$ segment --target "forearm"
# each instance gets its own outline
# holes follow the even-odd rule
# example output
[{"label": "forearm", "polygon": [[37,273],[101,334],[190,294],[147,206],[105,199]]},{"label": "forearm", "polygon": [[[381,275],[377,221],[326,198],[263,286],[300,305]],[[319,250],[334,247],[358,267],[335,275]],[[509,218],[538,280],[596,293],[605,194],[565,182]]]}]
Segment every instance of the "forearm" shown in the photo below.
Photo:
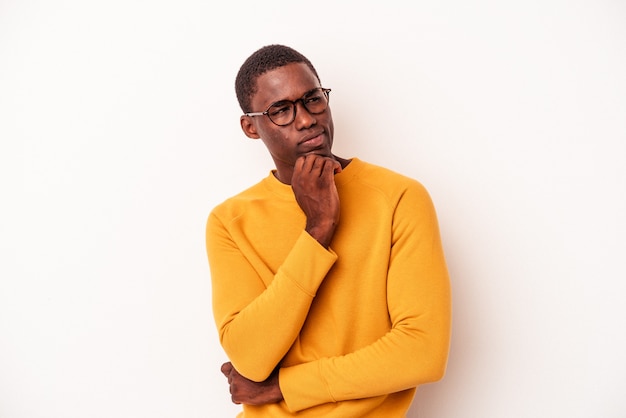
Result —
[{"label": "forearm", "polygon": [[306,318],[314,295],[302,290],[291,278],[279,272],[269,287],[239,312],[231,314],[219,327],[220,341],[228,357],[239,372],[248,378],[257,382],[265,380],[283,357],[295,340]]},{"label": "forearm", "polygon": [[408,323],[392,329],[389,333],[372,344],[352,353],[343,356],[320,359],[312,362],[281,369],[278,377],[285,400],[290,410],[294,412],[324,403],[379,396],[415,387],[421,384],[437,381],[442,378],[446,367],[449,342],[449,309],[444,308],[438,314],[422,319],[432,321],[428,327],[432,330],[425,332],[414,328],[415,324]]},{"label": "forearm", "polygon": [[[421,384],[441,379],[445,371],[449,346],[451,323],[451,296],[449,278],[433,206],[427,196],[411,190],[404,194],[395,211],[391,253],[386,278],[386,308],[391,324],[390,330],[368,345],[342,356],[324,358],[282,369],[279,378],[285,401],[293,412],[323,403],[379,396],[415,387]],[[368,321],[366,316],[353,321]]]},{"label": "forearm", "polygon": [[249,379],[261,381],[267,378],[294,342],[303,324],[318,287],[335,261],[337,255],[324,249],[311,237],[303,231],[274,275],[263,262],[255,262],[253,255],[244,256],[238,245],[234,243],[214,219],[209,227],[208,249],[212,278],[214,315],[224,350],[238,371]]}]

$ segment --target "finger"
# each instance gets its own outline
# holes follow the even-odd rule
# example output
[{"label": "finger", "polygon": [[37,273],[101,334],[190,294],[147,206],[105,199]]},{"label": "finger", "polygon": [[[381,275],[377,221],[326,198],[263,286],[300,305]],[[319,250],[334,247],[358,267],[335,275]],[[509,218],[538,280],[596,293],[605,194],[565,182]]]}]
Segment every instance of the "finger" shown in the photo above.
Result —
[{"label": "finger", "polygon": [[325,168],[328,164],[328,159],[323,157],[315,156],[316,158],[313,159],[312,164],[311,170],[312,174],[316,174],[320,176],[324,173],[325,169]]},{"label": "finger", "polygon": [[223,364],[222,365],[220,370],[225,376],[229,376],[233,368],[232,364],[231,362],[227,362]]},{"label": "finger", "polygon": [[237,389],[236,384],[231,383],[229,386],[229,390],[231,395],[231,399],[234,404],[241,404],[241,402],[240,402]]},{"label": "finger", "polygon": [[[320,169],[320,171],[325,171],[326,165],[330,165],[334,174],[340,173],[342,170],[341,164],[334,158],[318,156],[316,155],[317,158],[315,162],[315,167]],[[318,163],[321,166],[317,166]]]},{"label": "finger", "polygon": [[312,154],[307,155],[303,156],[303,164],[302,168],[304,173],[311,173],[316,165],[317,164],[319,164],[319,156]]},{"label": "finger", "polygon": [[305,176],[308,174],[310,174],[313,168],[313,164],[315,160],[315,155],[306,155],[298,158],[294,167],[294,176]]},{"label": "finger", "polygon": [[322,169],[321,175],[327,177],[332,177],[335,173],[336,167],[335,163],[337,162],[333,160],[326,160]]},{"label": "finger", "polygon": [[305,163],[306,157],[307,156],[302,156],[298,158],[297,159],[294,166],[294,170],[301,171],[302,171]]},{"label": "finger", "polygon": [[342,167],[340,163],[336,160],[334,160],[334,174],[337,174],[341,172],[342,171]]}]

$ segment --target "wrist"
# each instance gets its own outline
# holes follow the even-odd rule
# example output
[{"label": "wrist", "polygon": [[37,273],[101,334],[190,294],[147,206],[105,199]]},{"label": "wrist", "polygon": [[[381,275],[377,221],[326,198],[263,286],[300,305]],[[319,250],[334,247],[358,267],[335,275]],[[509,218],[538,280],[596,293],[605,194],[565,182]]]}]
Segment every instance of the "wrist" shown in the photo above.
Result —
[{"label": "wrist", "polygon": [[304,230],[321,244],[324,248],[328,249],[333,236],[336,225],[334,222],[326,222],[328,223],[321,224],[319,223],[311,225],[307,223],[307,225]]},{"label": "wrist", "polygon": [[279,377],[279,373],[276,373],[274,379],[272,387],[272,396],[274,400],[274,402],[279,402],[283,400],[284,399],[281,388],[280,387]]}]

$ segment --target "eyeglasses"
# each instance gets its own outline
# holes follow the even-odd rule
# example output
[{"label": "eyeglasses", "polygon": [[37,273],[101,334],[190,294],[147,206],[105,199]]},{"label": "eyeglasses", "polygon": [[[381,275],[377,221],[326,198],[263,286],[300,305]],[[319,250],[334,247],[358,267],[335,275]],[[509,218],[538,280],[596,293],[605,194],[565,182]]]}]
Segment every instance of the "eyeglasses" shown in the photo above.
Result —
[{"label": "eyeglasses", "polygon": [[330,89],[319,87],[308,92],[302,97],[294,101],[284,100],[273,103],[265,112],[249,112],[244,114],[247,116],[259,116],[266,115],[275,124],[279,126],[285,126],[290,124],[295,120],[296,114],[296,106],[297,102],[301,102],[304,108],[311,114],[318,114],[322,113],[327,109],[329,102],[329,97]]}]

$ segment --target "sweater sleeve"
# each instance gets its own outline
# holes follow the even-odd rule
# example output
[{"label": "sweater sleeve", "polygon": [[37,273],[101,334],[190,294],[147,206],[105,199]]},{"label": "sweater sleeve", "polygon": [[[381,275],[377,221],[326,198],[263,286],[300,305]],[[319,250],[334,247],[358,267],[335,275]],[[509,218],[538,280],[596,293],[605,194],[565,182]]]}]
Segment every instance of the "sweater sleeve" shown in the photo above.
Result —
[{"label": "sweater sleeve", "polygon": [[418,183],[404,192],[398,203],[394,213],[391,255],[387,281],[387,301],[391,324],[389,332],[371,344],[351,353],[342,356],[320,359],[286,368],[280,369],[279,382],[288,408],[294,412],[325,403],[379,396],[396,392],[441,379],[445,371],[449,346],[451,309],[449,278],[442,248],[436,214],[430,198],[425,189]]},{"label": "sweater sleeve", "polygon": [[323,248],[317,241],[304,231],[299,236],[286,258],[267,287],[242,250],[235,242],[224,223],[212,212],[207,222],[207,252],[211,271],[213,312],[222,346],[237,371],[250,380],[263,381],[271,374],[297,337],[308,313],[312,301],[320,284],[337,258],[336,254]]}]

